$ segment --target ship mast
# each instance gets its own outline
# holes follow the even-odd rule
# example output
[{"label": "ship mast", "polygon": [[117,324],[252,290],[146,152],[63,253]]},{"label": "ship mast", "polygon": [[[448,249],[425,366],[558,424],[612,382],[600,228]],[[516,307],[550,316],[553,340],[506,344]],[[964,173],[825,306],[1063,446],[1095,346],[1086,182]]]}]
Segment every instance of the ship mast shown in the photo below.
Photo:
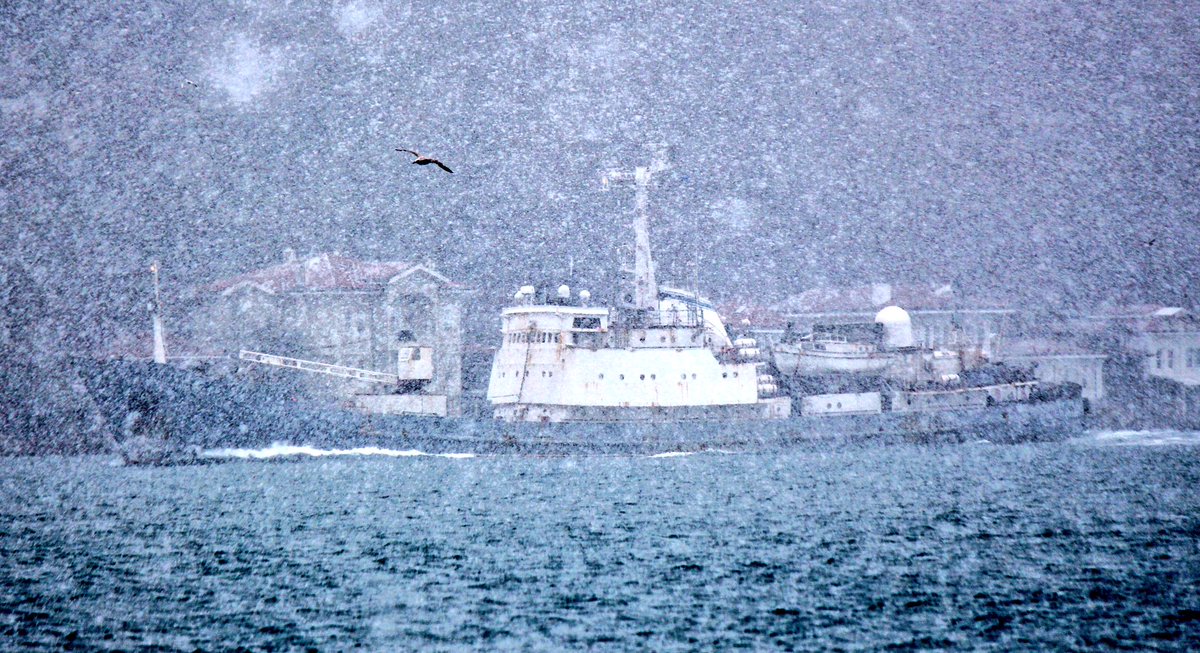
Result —
[{"label": "ship mast", "polygon": [[166,364],[166,355],[165,338],[162,317],[159,281],[159,263],[155,260],[149,268],[152,274],[154,290],[154,299],[150,308],[153,326],[153,356],[155,363]]},{"label": "ship mast", "polygon": [[631,183],[635,186],[636,209],[633,225],[635,237],[634,298],[634,307],[641,310],[656,310],[658,306],[658,290],[650,246],[648,206],[648,191],[653,175],[669,169],[670,165],[661,151],[654,157],[650,166],[637,166],[632,173],[618,170],[611,170],[602,176],[602,187],[607,190],[611,183]]}]

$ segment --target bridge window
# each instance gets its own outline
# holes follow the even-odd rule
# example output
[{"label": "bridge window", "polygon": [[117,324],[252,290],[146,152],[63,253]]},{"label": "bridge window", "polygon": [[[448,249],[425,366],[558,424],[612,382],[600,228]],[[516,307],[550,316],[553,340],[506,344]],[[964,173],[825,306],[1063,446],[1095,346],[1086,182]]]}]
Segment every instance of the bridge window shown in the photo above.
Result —
[{"label": "bridge window", "polygon": [[573,328],[578,329],[601,329],[601,321],[599,317],[575,317],[573,320]]}]

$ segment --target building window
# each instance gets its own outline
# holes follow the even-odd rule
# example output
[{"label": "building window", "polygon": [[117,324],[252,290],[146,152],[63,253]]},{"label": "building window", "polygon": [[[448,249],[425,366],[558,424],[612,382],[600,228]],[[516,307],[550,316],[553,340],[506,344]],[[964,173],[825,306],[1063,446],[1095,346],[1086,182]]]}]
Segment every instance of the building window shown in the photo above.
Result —
[{"label": "building window", "polygon": [[1163,363],[1163,351],[1160,349],[1156,351],[1155,359],[1156,357],[1156,369],[1162,369]]},{"label": "building window", "polygon": [[1167,367],[1170,369],[1174,369],[1174,364],[1175,358],[1173,349],[1167,351]]}]

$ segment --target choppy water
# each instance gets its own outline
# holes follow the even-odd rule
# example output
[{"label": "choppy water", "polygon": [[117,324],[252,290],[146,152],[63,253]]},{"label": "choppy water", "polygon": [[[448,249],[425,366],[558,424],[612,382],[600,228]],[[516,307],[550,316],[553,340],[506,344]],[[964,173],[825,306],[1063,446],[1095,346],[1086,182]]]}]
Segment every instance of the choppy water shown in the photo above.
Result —
[{"label": "choppy water", "polygon": [[[884,447],[765,456],[712,453],[651,458],[430,457],[404,452],[277,452],[285,461],[248,460],[188,468],[139,469],[114,466],[105,458],[0,460],[0,649],[261,650],[597,649],[602,650],[974,648],[1015,649],[1126,647],[1184,650],[1200,645],[1200,433],[1098,433],[1066,443],[1023,446]],[[248,458],[270,453],[226,452]]]}]

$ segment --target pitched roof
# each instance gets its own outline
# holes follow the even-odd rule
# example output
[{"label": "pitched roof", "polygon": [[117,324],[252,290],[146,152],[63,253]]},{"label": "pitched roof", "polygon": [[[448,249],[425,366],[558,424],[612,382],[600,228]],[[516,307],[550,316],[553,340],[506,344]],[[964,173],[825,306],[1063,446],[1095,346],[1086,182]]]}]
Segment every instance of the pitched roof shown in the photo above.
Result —
[{"label": "pitched roof", "polygon": [[812,288],[788,298],[779,308],[786,313],[861,313],[872,312],[887,305],[897,305],[909,310],[930,310],[954,308],[961,299],[953,285],[942,283],[905,285],[877,284],[845,288],[824,287]]},{"label": "pitched roof", "polygon": [[336,254],[324,253],[305,258],[288,260],[283,263],[214,282],[203,289],[210,292],[227,293],[242,287],[254,287],[271,294],[304,291],[353,290],[379,287],[395,277],[421,271],[433,276],[446,285],[453,285],[448,279],[423,265],[406,262],[372,262],[360,261]]}]

